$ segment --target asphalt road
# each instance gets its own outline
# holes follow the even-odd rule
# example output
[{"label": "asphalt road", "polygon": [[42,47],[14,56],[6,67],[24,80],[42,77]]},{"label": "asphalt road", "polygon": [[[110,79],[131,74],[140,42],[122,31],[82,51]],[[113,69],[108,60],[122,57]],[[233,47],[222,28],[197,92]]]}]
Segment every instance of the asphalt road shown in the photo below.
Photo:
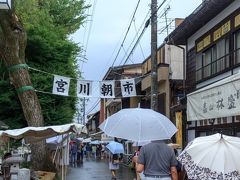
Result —
[{"label": "asphalt road", "polygon": [[[100,160],[88,159],[84,159],[84,161],[82,164],[75,166],[77,167],[71,167],[70,165],[69,170],[67,176],[67,180],[111,180],[111,173],[108,167],[108,161],[106,160]],[[117,179],[120,180],[132,180],[135,178],[135,174],[134,170],[131,170],[130,168],[123,165],[120,165],[120,169],[117,172]]]}]

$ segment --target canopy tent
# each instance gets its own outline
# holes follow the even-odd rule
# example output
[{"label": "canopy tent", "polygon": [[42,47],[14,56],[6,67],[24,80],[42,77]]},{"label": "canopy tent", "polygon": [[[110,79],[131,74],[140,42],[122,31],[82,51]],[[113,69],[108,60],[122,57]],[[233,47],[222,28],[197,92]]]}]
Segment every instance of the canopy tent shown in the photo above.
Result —
[{"label": "canopy tent", "polygon": [[[65,136],[68,138],[64,138],[64,134],[66,134],[72,132],[80,134],[81,133],[85,133],[87,132],[85,126],[80,124],[73,123],[71,124],[59,125],[55,126],[35,127],[27,127],[19,129],[0,131],[0,138],[6,138],[23,139],[27,140],[28,144],[30,142],[34,142],[52,137],[52,138],[47,140],[47,142],[52,143],[58,144],[58,149],[62,148],[59,152],[61,157],[60,166],[61,164],[62,173],[61,177],[62,176],[61,180],[66,179],[65,167],[64,167],[68,162],[67,158],[68,158],[69,153],[68,140],[69,135]],[[62,135],[61,136],[55,137],[53,137],[58,135]],[[55,152],[54,159],[55,159],[56,154]]]},{"label": "canopy tent", "polygon": [[68,133],[71,132],[75,132],[80,133],[83,131],[85,134],[85,130],[84,125],[73,123],[72,124],[58,125],[54,126],[36,127],[27,127],[19,129],[15,129],[11,130],[0,131],[0,137],[7,138],[5,137],[17,139],[27,138],[30,142],[49,138],[55,136]]},{"label": "canopy tent", "polygon": [[187,97],[187,113],[188,121],[195,121],[199,120],[217,118],[231,116],[239,115],[240,109],[240,72],[231,76],[221,80],[217,82],[191,93]]},{"label": "canopy tent", "polygon": [[[55,164],[62,165],[69,165],[69,134],[63,134],[65,135],[60,135],[46,139],[46,142],[49,149],[51,149],[52,152],[54,152],[53,161],[54,162],[57,158],[58,160],[59,161]],[[59,155],[58,156],[58,157],[55,156]]]},{"label": "canopy tent", "polygon": [[47,140],[46,138],[46,143],[49,144],[53,144],[58,145],[62,143],[67,137],[68,139],[68,135],[66,134],[62,135],[60,135],[48,138]]}]

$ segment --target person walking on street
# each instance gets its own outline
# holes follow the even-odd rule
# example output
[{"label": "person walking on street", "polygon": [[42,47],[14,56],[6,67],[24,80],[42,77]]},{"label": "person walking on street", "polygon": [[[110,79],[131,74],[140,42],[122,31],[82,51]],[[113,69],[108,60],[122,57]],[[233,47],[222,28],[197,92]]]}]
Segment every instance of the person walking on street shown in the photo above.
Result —
[{"label": "person walking on street", "polygon": [[71,159],[70,157],[71,161],[71,163],[74,167],[75,166],[77,162],[77,158],[78,146],[76,142],[74,140],[73,143],[70,144],[70,155]]},{"label": "person walking on street", "polygon": [[119,168],[119,155],[117,154],[111,154],[109,160],[109,168],[112,174],[112,180],[116,180],[116,172]]},{"label": "person walking on street", "polygon": [[164,180],[178,180],[177,172],[176,165],[177,167],[177,162],[175,154],[172,148],[167,145],[164,141],[158,140],[156,141],[152,141],[152,142],[148,144],[143,146],[140,151],[137,162],[137,172],[140,173],[144,171],[145,178],[143,179],[148,180],[155,180],[159,179]]},{"label": "person walking on street", "polygon": [[97,149],[96,145],[93,145],[92,148],[92,156],[95,160],[96,158],[96,153]]},{"label": "person walking on street", "polygon": [[140,153],[141,146],[139,146],[137,150],[137,152],[136,150],[132,159],[132,161],[134,164],[135,169],[136,173],[136,180],[140,180],[143,179],[143,172],[139,173],[138,174],[137,170],[136,166],[137,168],[137,163],[138,157]]}]

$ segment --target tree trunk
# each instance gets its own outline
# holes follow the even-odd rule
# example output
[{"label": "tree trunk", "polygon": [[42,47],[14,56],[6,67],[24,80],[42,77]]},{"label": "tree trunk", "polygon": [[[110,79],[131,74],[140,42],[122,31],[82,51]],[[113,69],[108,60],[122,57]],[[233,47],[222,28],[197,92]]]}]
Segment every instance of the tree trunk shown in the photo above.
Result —
[{"label": "tree trunk", "polygon": [[[9,11],[1,10],[0,13],[0,57],[4,62],[7,68],[20,64],[25,64],[25,51],[27,40],[27,35],[21,23],[16,15],[13,11]],[[43,126],[43,117],[39,101],[35,91],[33,90],[23,90],[22,92],[18,92],[18,96],[21,103],[25,118],[29,126]],[[25,86],[32,86],[29,73],[27,68],[17,68],[9,72],[10,81],[14,86],[16,90]],[[43,165],[46,154],[45,146],[45,142],[40,142],[32,144],[32,164],[34,170],[40,170]]]}]

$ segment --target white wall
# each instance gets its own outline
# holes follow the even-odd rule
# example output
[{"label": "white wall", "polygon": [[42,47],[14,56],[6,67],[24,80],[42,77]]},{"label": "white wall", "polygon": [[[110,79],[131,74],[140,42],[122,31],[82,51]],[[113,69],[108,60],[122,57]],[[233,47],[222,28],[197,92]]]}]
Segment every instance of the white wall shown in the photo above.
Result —
[{"label": "white wall", "polygon": [[217,24],[223,20],[225,18],[230,15],[233,11],[237,10],[240,6],[240,0],[236,0],[225,9],[214,18],[205,25],[189,38],[188,39],[188,48],[189,50],[195,46],[195,41],[204,34],[211,29]]},{"label": "white wall", "polygon": [[167,45],[166,43],[165,48],[165,63],[171,65],[169,66],[172,73],[172,75],[171,79],[178,80],[182,80],[183,78],[183,50],[180,48],[173,45]]}]

